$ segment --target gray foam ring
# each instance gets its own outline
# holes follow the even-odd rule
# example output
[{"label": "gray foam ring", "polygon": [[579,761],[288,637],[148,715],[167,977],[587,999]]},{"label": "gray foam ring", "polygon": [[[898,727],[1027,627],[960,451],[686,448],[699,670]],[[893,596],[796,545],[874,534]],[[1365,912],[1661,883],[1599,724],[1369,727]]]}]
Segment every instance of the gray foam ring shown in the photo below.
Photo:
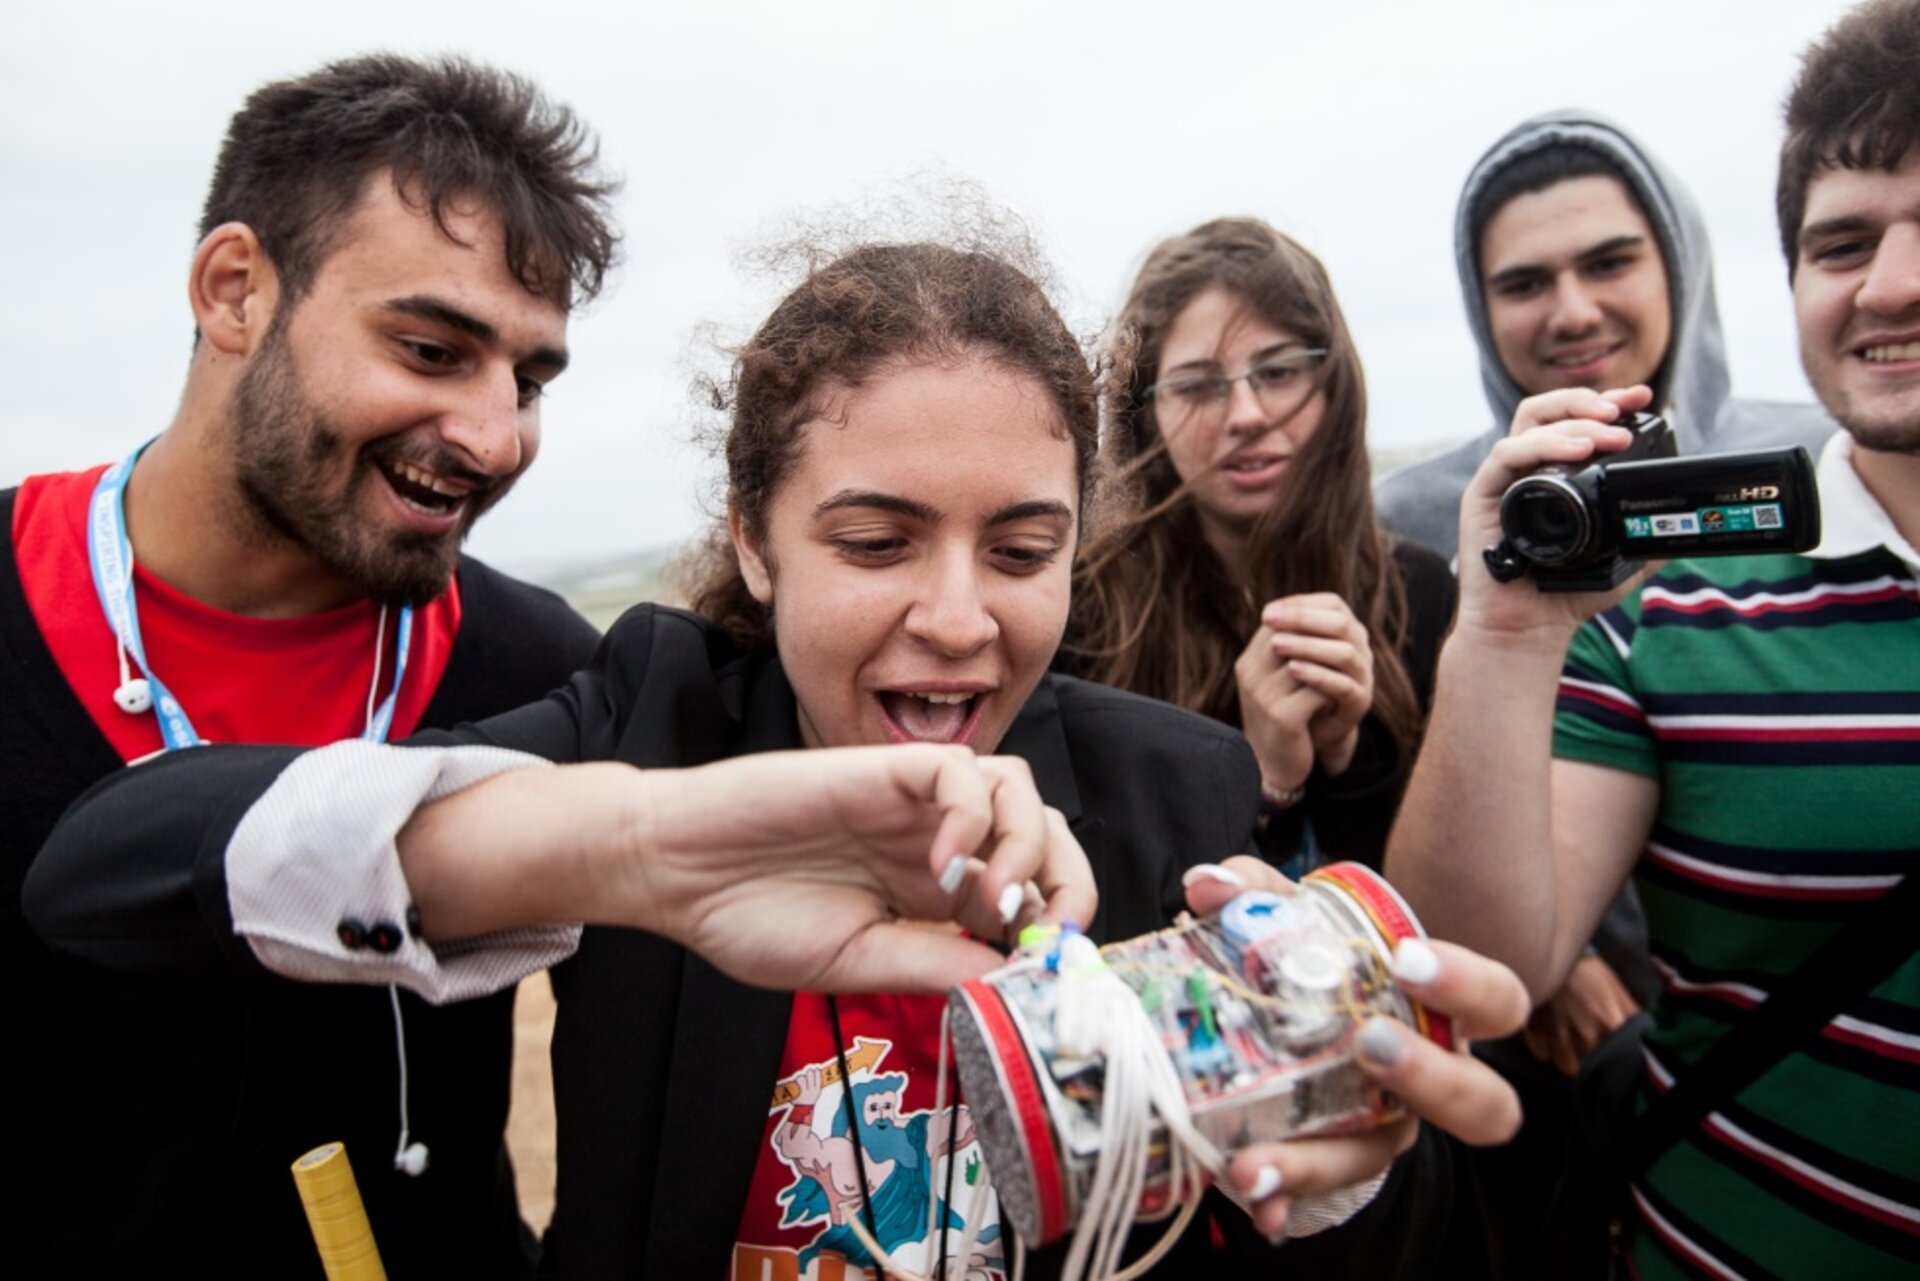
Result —
[{"label": "gray foam ring", "polygon": [[[954,1044],[955,1064],[1000,1206],[1002,1219],[1010,1222],[1029,1246],[1041,1245],[1041,1222],[1032,1161],[1022,1127],[1011,1103],[1005,1065],[982,1027],[972,993],[956,988],[950,995],[950,1026]],[[1031,1074],[1035,1071],[1023,1043],[1015,1051],[1021,1056],[1018,1066]],[[999,999],[998,993],[990,990],[989,999]]]}]

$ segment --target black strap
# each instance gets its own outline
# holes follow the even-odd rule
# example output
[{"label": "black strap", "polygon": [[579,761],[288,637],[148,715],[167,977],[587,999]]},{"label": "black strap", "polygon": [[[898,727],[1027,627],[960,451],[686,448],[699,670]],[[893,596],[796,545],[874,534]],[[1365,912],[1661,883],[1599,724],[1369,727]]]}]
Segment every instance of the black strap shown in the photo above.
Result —
[{"label": "black strap", "polygon": [[857,1177],[868,1230],[877,1242],[879,1230],[871,1200],[864,1159],[864,1143],[860,1122],[859,1109],[855,1102],[852,1075],[847,1056],[835,994],[828,993],[826,1001],[843,1091],[844,1110],[849,1128],[849,1138],[853,1145]]},{"label": "black strap", "polygon": [[1916,870],[1845,925],[1776,989],[1766,1001],[1727,1032],[1636,1121],[1630,1148],[1631,1170],[1636,1177],[1719,1106],[1727,1102],[1859,1000],[1916,951],[1916,934],[1911,925],[1912,912],[1920,902],[1920,870]]}]

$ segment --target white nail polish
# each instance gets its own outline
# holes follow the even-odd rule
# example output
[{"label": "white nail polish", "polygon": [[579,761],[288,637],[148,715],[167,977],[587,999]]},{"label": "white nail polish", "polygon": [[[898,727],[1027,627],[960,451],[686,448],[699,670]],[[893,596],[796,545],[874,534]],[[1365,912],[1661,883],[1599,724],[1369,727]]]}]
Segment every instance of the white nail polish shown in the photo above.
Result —
[{"label": "white nail polish", "polygon": [[940,875],[938,882],[943,893],[950,896],[958,889],[965,878],[967,870],[967,858],[963,855],[955,855],[946,865]]},{"label": "white nail polish", "polygon": [[998,900],[998,911],[1003,924],[1013,924],[1025,900],[1024,886],[1019,883],[1012,883],[1003,888]]},{"label": "white nail polish", "polygon": [[1424,941],[1414,938],[1407,938],[1400,942],[1395,951],[1391,969],[1396,978],[1411,984],[1422,985],[1430,983],[1438,977],[1440,970],[1439,956]]},{"label": "white nail polish", "polygon": [[1282,1176],[1277,1167],[1269,1165],[1260,1168],[1252,1185],[1245,1193],[1251,1201],[1260,1201],[1278,1192],[1282,1184]]},{"label": "white nail polish", "polygon": [[1189,887],[1201,881],[1211,881],[1235,888],[1245,888],[1246,883],[1242,877],[1218,864],[1204,863],[1189,867],[1182,875],[1182,885]]}]

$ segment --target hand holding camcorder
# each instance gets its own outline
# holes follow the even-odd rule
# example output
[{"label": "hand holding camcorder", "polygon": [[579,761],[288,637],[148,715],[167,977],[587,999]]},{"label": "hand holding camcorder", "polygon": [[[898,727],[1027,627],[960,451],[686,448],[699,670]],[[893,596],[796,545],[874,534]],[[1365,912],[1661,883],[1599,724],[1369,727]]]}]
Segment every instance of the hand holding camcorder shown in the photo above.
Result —
[{"label": "hand holding camcorder", "polygon": [[1820,541],[1819,503],[1812,466],[1804,448],[1795,447],[1678,458],[1672,429],[1662,416],[1642,412],[1623,415],[1618,424],[1633,432],[1628,446],[1577,466],[1549,465],[1511,484],[1500,501],[1502,540],[1482,553],[1491,575],[1503,583],[1530,572],[1542,592],[1604,591],[1620,584],[1646,559],[1808,551]]}]

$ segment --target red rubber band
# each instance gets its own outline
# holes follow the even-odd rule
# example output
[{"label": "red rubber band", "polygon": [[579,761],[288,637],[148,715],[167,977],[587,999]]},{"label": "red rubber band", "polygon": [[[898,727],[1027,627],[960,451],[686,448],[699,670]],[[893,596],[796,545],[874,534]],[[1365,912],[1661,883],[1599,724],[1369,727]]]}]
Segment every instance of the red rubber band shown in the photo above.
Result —
[{"label": "red rubber band", "polygon": [[[1353,897],[1392,943],[1408,938],[1425,938],[1425,933],[1393,888],[1373,870],[1359,863],[1339,862],[1309,872],[1307,879],[1319,878],[1336,883]],[[1450,1018],[1413,1001],[1420,1032],[1443,1049],[1454,1049],[1455,1041]]]}]

